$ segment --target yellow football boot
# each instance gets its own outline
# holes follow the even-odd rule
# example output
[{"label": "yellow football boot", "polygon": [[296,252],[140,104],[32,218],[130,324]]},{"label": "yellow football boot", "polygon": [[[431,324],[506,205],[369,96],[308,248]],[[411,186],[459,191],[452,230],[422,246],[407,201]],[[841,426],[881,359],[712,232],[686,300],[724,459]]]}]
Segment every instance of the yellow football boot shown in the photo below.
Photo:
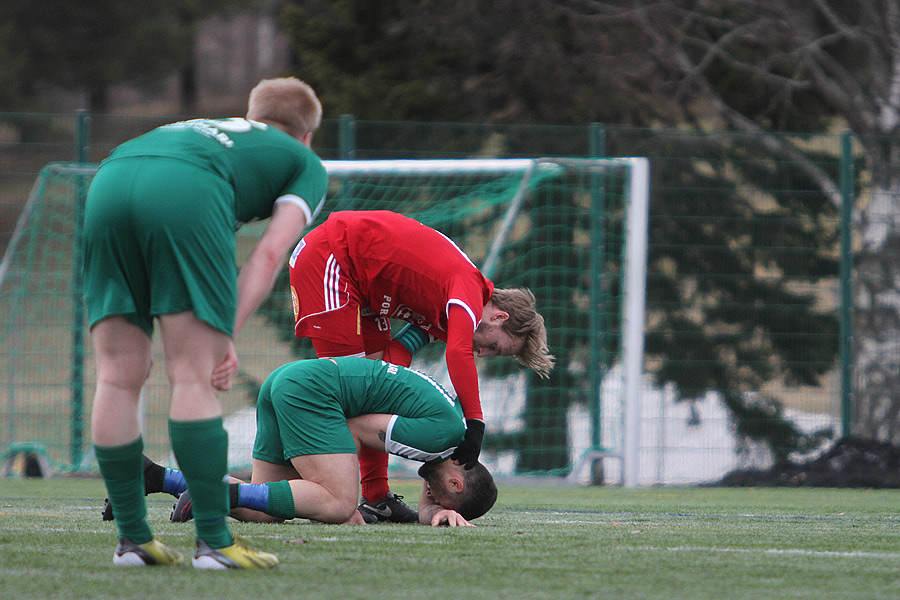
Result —
[{"label": "yellow football boot", "polygon": [[248,548],[238,539],[230,546],[217,549],[210,548],[204,540],[197,540],[196,550],[192,562],[194,567],[200,569],[266,569],[276,567],[279,563],[278,557],[273,554]]},{"label": "yellow football boot", "polygon": [[121,537],[113,557],[113,564],[117,566],[180,566],[184,564],[184,558],[180,553],[168,547],[155,538],[145,544],[136,544],[126,537]]}]

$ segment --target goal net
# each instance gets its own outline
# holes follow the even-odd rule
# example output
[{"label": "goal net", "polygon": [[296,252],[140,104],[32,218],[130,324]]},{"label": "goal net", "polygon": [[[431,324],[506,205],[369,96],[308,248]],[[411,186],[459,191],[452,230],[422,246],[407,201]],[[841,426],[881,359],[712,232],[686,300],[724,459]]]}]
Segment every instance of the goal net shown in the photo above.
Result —
[{"label": "goal net", "polygon": [[[509,358],[476,359],[487,429],[482,459],[495,474],[570,475],[604,457],[621,458],[621,481],[629,485],[631,457],[636,457],[637,422],[643,343],[648,168],[646,159],[549,159],[325,161],[330,178],[328,197],[318,225],[331,211],[389,209],[414,218],[451,237],[498,287],[529,287],[547,324],[549,345],[558,362],[548,379],[539,379]],[[81,209],[96,165],[53,163],[41,170],[0,266],[0,451],[25,447],[38,449],[57,469],[94,469],[90,447],[90,407],[94,384],[94,365],[84,313],[81,283]],[[294,340],[286,270],[271,297],[243,330],[237,346],[242,366],[234,389],[221,396],[230,438],[229,462],[233,469],[248,467],[255,428],[254,409],[256,390],[271,370],[289,360],[314,356],[307,340]],[[171,460],[167,435],[168,388],[158,339],[154,347],[154,367],[141,398],[146,453],[165,464]],[[443,343],[434,343],[417,353],[412,366],[430,373],[452,390],[443,361]],[[246,259],[265,224],[248,224],[238,232],[238,263]],[[390,463],[395,471],[418,466],[399,459]]]}]

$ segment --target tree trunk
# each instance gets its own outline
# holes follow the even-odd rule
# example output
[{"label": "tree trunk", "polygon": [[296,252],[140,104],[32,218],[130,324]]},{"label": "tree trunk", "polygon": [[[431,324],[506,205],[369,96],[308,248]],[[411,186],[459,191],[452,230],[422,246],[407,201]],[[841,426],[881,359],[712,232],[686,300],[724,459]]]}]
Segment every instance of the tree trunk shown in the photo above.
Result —
[{"label": "tree trunk", "polygon": [[[900,201],[900,182],[889,167],[893,162],[886,157],[872,165],[873,181],[871,197],[867,205],[861,212],[858,230],[860,243],[856,258],[856,269],[854,285],[854,359],[853,434],[896,444],[900,442]],[[891,147],[885,154],[894,154],[896,150]]]},{"label": "tree trunk", "polygon": [[190,33],[191,43],[186,62],[182,65],[178,72],[178,82],[180,91],[181,109],[184,114],[192,114],[196,112],[198,106],[197,61],[197,18],[189,9],[183,9],[179,14],[179,21],[181,26]]},{"label": "tree trunk", "polygon": [[181,110],[183,114],[194,114],[198,106],[198,90],[196,78],[196,63],[193,57],[179,70],[179,81],[181,104]]}]

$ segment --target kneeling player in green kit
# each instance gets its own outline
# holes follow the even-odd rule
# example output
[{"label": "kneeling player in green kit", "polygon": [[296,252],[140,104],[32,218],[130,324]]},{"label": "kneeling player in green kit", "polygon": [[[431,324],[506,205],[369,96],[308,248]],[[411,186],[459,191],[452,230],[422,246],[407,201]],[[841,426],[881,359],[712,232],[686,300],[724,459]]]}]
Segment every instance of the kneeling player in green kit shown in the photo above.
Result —
[{"label": "kneeling player in green kit", "polygon": [[[248,521],[275,521],[300,517],[327,523],[364,523],[357,510],[359,490],[357,444],[425,463],[418,471],[424,480],[419,502],[419,522],[432,525],[463,526],[490,510],[498,495],[491,473],[480,463],[470,470],[448,458],[465,436],[465,424],[459,404],[436,381],[417,371],[383,362],[354,357],[304,360],[285,364],[270,374],[261,388],[257,406],[257,432],[253,452],[253,465],[250,485],[233,479],[230,488],[232,517]],[[180,498],[171,517],[174,522],[191,519],[191,501],[186,491]],[[163,477],[154,476],[161,484],[146,490],[177,493],[177,473],[168,468],[166,480],[169,490],[162,487]],[[148,465],[148,473],[162,470],[160,465]]]}]

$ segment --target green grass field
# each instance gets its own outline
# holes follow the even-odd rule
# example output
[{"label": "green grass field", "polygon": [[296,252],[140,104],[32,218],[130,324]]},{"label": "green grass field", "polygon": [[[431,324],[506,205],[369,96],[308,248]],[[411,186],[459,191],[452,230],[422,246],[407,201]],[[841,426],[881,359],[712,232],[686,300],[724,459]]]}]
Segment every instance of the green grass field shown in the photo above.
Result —
[{"label": "green grass field", "polygon": [[[608,487],[590,488],[501,482],[499,504],[473,528],[451,529],[411,525],[333,526],[300,521],[277,525],[232,523],[232,529],[256,547],[278,553],[282,564],[271,572],[202,572],[187,568],[127,569],[112,567],[111,556],[115,542],[114,524],[99,520],[104,492],[101,480],[57,477],[49,480],[12,478],[0,480],[0,598],[232,599],[289,598],[378,600],[388,598],[475,599],[589,598],[728,599],[849,599],[900,598],[900,491],[798,489],[653,488],[630,490]],[[149,501],[151,523],[160,539],[186,553],[192,545],[193,526],[168,522],[171,498],[154,494]],[[412,499],[418,495],[412,482],[395,484],[396,491]]]}]

